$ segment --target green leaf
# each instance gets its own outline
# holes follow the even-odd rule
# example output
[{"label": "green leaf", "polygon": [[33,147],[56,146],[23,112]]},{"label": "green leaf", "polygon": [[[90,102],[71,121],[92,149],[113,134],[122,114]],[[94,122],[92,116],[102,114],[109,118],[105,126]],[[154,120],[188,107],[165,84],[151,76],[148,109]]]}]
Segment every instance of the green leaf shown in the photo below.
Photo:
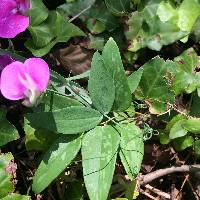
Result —
[{"label": "green leaf", "polygon": [[114,103],[113,110],[122,111],[126,110],[130,105],[131,103],[131,94],[128,83],[127,77],[126,77],[121,58],[119,50],[117,45],[113,39],[111,37],[105,45],[102,54],[105,66],[106,66],[109,72],[113,78],[115,87],[115,99]]},{"label": "green leaf", "polygon": [[181,151],[186,149],[187,148],[192,146],[194,141],[193,137],[191,136],[186,135],[186,136],[178,138],[174,140],[173,141],[175,148],[177,151]]},{"label": "green leaf", "polygon": [[126,13],[130,8],[130,6],[131,0],[105,0],[105,3],[108,9],[114,14],[118,15],[122,15]]},{"label": "green leaf", "polygon": [[148,104],[149,108],[149,112],[153,114],[161,114],[166,112],[167,108],[167,104],[166,102],[162,102],[158,100],[159,101],[155,100],[146,100],[146,104]]},{"label": "green leaf", "polygon": [[41,48],[36,46],[33,41],[34,40],[29,40],[25,42],[25,45],[28,50],[31,51],[32,54],[37,57],[41,57],[47,54],[54,46],[57,42],[57,39],[56,39],[52,41],[45,46]]},{"label": "green leaf", "polygon": [[[37,26],[29,26],[29,30],[31,34],[32,38],[32,40],[31,40],[36,47],[38,48],[42,48],[46,46],[53,40],[54,36],[54,34],[52,33],[50,28],[48,24],[44,22],[44,23],[41,24]],[[26,44],[29,44],[27,41]]]},{"label": "green leaf", "polygon": [[167,73],[171,70],[168,67],[169,63],[158,57],[156,57],[151,60],[143,65],[143,72],[141,80],[138,88],[136,92],[136,97],[138,98],[147,100],[150,104],[156,104],[159,109],[161,105],[158,106],[158,103],[165,104],[168,102],[173,103],[174,101],[174,96],[168,84],[166,77]]},{"label": "green leaf", "polygon": [[14,141],[12,140],[17,140],[19,137],[18,131],[16,129],[7,119],[2,119],[4,120],[0,120],[0,146],[2,146],[8,143],[9,142]]},{"label": "green leaf", "polygon": [[200,24],[200,16],[199,16],[196,21],[194,25],[193,26],[192,31],[194,38],[195,41],[199,43],[200,43],[200,28],[199,30]]},{"label": "green leaf", "polygon": [[187,129],[186,130],[183,126],[187,120],[183,120],[185,119],[181,120],[180,120],[175,123],[172,127],[170,131],[169,138],[172,139],[173,139],[185,136],[185,134],[186,136],[188,132]]},{"label": "green leaf", "polygon": [[[136,179],[132,181],[128,184],[126,184],[126,186],[125,197],[128,198],[123,200],[131,200],[136,199],[137,199],[139,195],[139,191],[137,190],[139,190],[137,184],[137,179]],[[122,200],[124,199],[122,198],[121,200]]]},{"label": "green leaf", "polygon": [[143,21],[143,17],[142,17],[141,13],[140,13],[137,11],[135,11],[135,13],[134,11],[128,21],[129,30],[126,33],[127,40],[128,39],[132,39],[136,37],[142,26]]},{"label": "green leaf", "polygon": [[160,143],[164,145],[169,144],[170,141],[169,136],[168,134],[162,133],[159,135],[160,139]]},{"label": "green leaf", "polygon": [[108,195],[109,190],[112,182],[112,178],[114,173],[115,165],[119,143],[120,139],[118,134],[115,129],[111,126],[97,127],[85,134],[82,144],[82,149],[83,169],[84,179],[86,187],[90,200],[106,200]]},{"label": "green leaf", "polygon": [[26,114],[26,118],[30,123],[31,126],[35,128],[42,128],[55,132],[66,134],[75,134],[83,132],[89,130],[93,128],[100,123],[102,119],[102,115],[97,111],[93,109],[85,107],[75,106],[65,108],[61,109],[50,112],[38,112]]},{"label": "green leaf", "polygon": [[190,74],[194,73],[196,66],[197,68],[198,60],[198,56],[194,49],[192,48],[188,48],[190,49],[185,50],[182,54],[174,59],[175,63],[176,61],[177,70],[179,71],[183,71]]},{"label": "green leaf", "polygon": [[48,149],[51,145],[59,136],[53,132],[43,129],[35,129],[30,126],[27,122],[27,119],[25,122],[24,129],[26,137],[25,138],[25,144],[26,148],[28,151],[33,150],[44,151],[48,150]]},{"label": "green leaf", "polygon": [[[32,127],[29,125],[27,120],[25,120],[25,124],[24,129],[26,137],[25,143],[27,151],[28,150],[33,150],[46,151],[50,146],[58,137],[58,135],[53,132],[50,131],[45,129],[36,129]],[[40,103],[37,107],[33,109],[35,112],[39,112],[43,111],[47,112],[49,111],[53,111],[64,108],[72,106],[81,106],[81,104],[77,101],[71,98],[64,96],[59,95],[49,91],[44,94],[41,102]]]},{"label": "green leaf", "polygon": [[78,36],[85,36],[85,34],[80,28],[69,22],[58,12],[52,10],[49,16],[48,22],[51,28],[51,29],[55,36],[57,36],[59,42],[67,42],[71,37]]},{"label": "green leaf", "polygon": [[134,124],[120,124],[117,128],[121,136],[120,149],[120,157],[124,167],[130,179],[134,179],[138,174],[140,170],[142,161],[143,159],[144,152],[143,133],[140,128],[139,128]]},{"label": "green leaf", "polygon": [[167,108],[167,103],[173,103],[174,101],[174,95],[172,90],[171,89],[169,82],[172,74],[175,73],[174,70],[175,65],[172,61],[168,61],[168,59],[166,62],[162,59],[158,57],[153,58],[153,59],[146,63],[142,66],[143,70],[142,78],[141,79],[138,87],[135,93],[134,93],[137,99],[145,100],[146,102],[149,106],[149,111],[153,114],[160,114],[165,112]]},{"label": "green leaf", "polygon": [[191,93],[195,90],[196,90],[198,83],[197,85],[196,79],[196,75],[194,74],[190,74],[183,71],[180,72],[176,74],[178,75],[176,75],[174,80],[173,83],[172,87],[175,93],[175,95],[178,95],[184,92]]},{"label": "green leaf", "polygon": [[46,112],[50,111],[54,111],[60,109],[72,106],[81,106],[83,105],[76,100],[65,96],[60,95],[50,91],[47,91],[44,95],[40,104],[39,107],[41,107],[42,111],[46,111]]},{"label": "green leaf", "polygon": [[2,198],[6,196],[10,193],[14,191],[14,187],[12,181],[12,172],[9,171],[9,167],[13,167],[12,166],[11,160],[13,160],[13,157],[11,153],[6,153],[8,154],[0,154],[0,198]]},{"label": "green leaf", "polygon": [[177,115],[176,115],[168,122],[165,130],[168,132],[170,132],[171,128],[173,127],[175,123],[181,120],[187,119],[186,116],[179,114]]},{"label": "green leaf", "polygon": [[113,79],[109,72],[104,63],[101,55],[97,52],[96,52],[93,57],[91,67],[90,76],[88,84],[88,88],[90,95],[90,96],[95,107],[102,113],[108,113],[112,108],[115,97],[115,88]]},{"label": "green leaf", "polygon": [[165,21],[173,20],[173,22],[176,22],[178,19],[178,13],[176,9],[169,3],[171,2],[162,1],[161,2],[158,7],[157,12],[157,14],[162,22],[167,22]]},{"label": "green leaf", "polygon": [[119,23],[117,17],[116,17],[110,12],[109,11],[106,7],[104,3],[103,2],[99,4],[98,5],[98,6],[93,7],[90,11],[89,17],[95,19],[103,24],[104,24],[105,28],[105,30],[108,30],[110,32],[114,30],[118,27],[119,27]]},{"label": "green leaf", "polygon": [[86,90],[78,84],[76,82],[70,81],[66,87],[66,89],[70,92],[72,96],[84,105],[88,106],[89,107],[91,106],[92,102],[92,101]]},{"label": "green leaf", "polygon": [[[181,31],[185,31],[189,33],[191,30],[196,20],[200,14],[200,5],[198,1],[199,0],[183,0],[179,7],[177,8],[173,8],[171,4],[168,2],[166,2],[162,1],[159,5],[157,12],[158,15],[161,21],[166,22],[166,21],[171,22],[175,24],[179,27]],[[188,38],[189,37],[184,37],[186,38],[182,39],[183,42],[187,42]]]},{"label": "green leaf", "polygon": [[192,94],[192,98],[191,101],[192,99],[191,104],[190,111],[190,115],[194,117],[198,117],[199,119],[200,115],[200,109],[199,111],[200,105],[200,98],[197,94],[197,92],[196,92]]},{"label": "green leaf", "polygon": [[198,65],[198,58],[197,54],[194,50],[193,48],[190,48],[185,51],[179,56],[174,59],[176,63],[176,73],[173,81],[173,85],[172,86],[175,93],[177,95],[181,94],[182,92],[191,93],[200,87],[200,77],[199,73],[196,73],[196,70],[195,70]]},{"label": "green leaf", "polygon": [[28,14],[29,14],[30,20],[30,25],[33,26],[39,25],[41,23],[46,19],[47,19],[48,15],[48,10],[45,6],[41,0],[32,0],[30,1],[31,7]]},{"label": "green leaf", "polygon": [[104,41],[105,41],[103,37],[99,37],[95,36],[97,37],[90,35],[89,34],[90,42],[88,48],[91,49],[99,50],[102,51],[104,46]]},{"label": "green leaf", "polygon": [[31,200],[31,197],[29,196],[22,195],[14,193],[13,194],[9,194],[9,195],[1,199],[2,200]]},{"label": "green leaf", "polygon": [[53,90],[57,91],[62,94],[64,95],[65,93],[65,88],[68,82],[63,76],[56,72],[52,70],[50,70],[50,84],[53,88]]},{"label": "green leaf", "polygon": [[195,140],[197,141],[194,141],[193,149],[195,153],[196,156],[200,157],[200,140]]},{"label": "green leaf", "polygon": [[189,132],[196,134],[200,134],[200,120],[198,119],[193,118],[189,119],[185,121],[184,122],[182,126],[184,129],[185,129]]},{"label": "green leaf", "polygon": [[66,0],[67,3],[70,3],[75,1],[77,0]]},{"label": "green leaf", "polygon": [[[63,4],[57,8],[58,10],[62,12],[67,16],[74,16],[78,14],[83,11],[83,10],[88,9],[95,3],[95,0],[77,0],[71,3]],[[88,13],[86,12],[84,12],[83,15]]]},{"label": "green leaf", "polygon": [[129,87],[131,91],[131,93],[135,93],[134,92],[137,88],[140,82],[143,72],[143,68],[141,68],[131,74],[128,78],[128,81]]},{"label": "green leaf", "polygon": [[7,119],[6,118],[6,111],[7,113],[6,109],[2,108],[0,108],[0,121]]},{"label": "green leaf", "polygon": [[89,18],[87,21],[87,27],[91,33],[95,34],[99,34],[105,31],[106,28],[105,24],[100,21],[97,20],[92,18]]},{"label": "green leaf", "polygon": [[167,17],[168,16],[164,16],[164,17],[160,19],[158,15],[157,14],[157,8],[158,10],[160,4],[157,3],[153,4],[148,4],[141,12],[133,14],[133,15],[129,20],[128,25],[129,23],[129,30],[126,34],[127,38],[131,40],[131,45],[129,46],[129,50],[135,52],[142,48],[147,47],[153,50],[160,51],[163,45],[167,45],[172,43],[176,41],[177,40],[181,39],[189,34],[189,32],[180,30],[180,29],[177,25],[173,20],[164,21],[160,20],[162,19],[166,19]]},{"label": "green leaf", "polygon": [[31,26],[30,29],[32,36],[32,40],[26,41],[25,46],[36,56],[42,56],[48,53],[50,50],[56,43],[61,42],[66,42],[72,37],[79,36],[83,36],[85,35],[83,31],[82,31],[76,26],[71,23],[70,23],[59,13],[55,11],[51,11],[49,14],[48,18],[40,24],[36,26]]},{"label": "green leaf", "polygon": [[32,188],[34,192],[39,193],[45,189],[63,170],[67,167],[77,154],[81,146],[81,136],[75,136],[77,137],[72,136],[65,135],[61,136],[56,140],[45,154],[33,178],[33,183]]},{"label": "green leaf", "polygon": [[66,78],[66,80],[70,81],[84,79],[84,78],[88,78],[90,74],[90,70],[88,70],[82,73],[81,74]]},{"label": "green leaf", "polygon": [[179,17],[178,26],[179,26],[181,30],[190,32],[198,16],[200,16],[200,2],[199,4],[198,0],[183,0],[183,2],[181,4],[179,9],[178,10]]}]

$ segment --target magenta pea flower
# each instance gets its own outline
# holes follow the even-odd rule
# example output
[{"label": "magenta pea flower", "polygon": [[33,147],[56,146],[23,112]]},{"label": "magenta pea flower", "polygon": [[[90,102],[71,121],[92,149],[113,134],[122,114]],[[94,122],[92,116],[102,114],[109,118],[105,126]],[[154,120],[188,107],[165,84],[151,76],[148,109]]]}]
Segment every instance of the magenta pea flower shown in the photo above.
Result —
[{"label": "magenta pea flower", "polygon": [[2,95],[6,98],[10,100],[17,100],[24,99],[23,104],[28,107],[32,106],[36,103],[38,98],[46,89],[47,88],[50,76],[50,73],[48,65],[45,61],[39,58],[29,58],[31,59],[27,59],[24,63],[17,61],[13,62],[5,67],[2,71],[1,76],[0,83],[0,87]]},{"label": "magenta pea flower", "polygon": [[5,38],[13,38],[18,34],[26,30],[29,25],[29,17],[27,16],[26,15],[29,9],[30,5],[28,0],[0,0],[0,37]]}]

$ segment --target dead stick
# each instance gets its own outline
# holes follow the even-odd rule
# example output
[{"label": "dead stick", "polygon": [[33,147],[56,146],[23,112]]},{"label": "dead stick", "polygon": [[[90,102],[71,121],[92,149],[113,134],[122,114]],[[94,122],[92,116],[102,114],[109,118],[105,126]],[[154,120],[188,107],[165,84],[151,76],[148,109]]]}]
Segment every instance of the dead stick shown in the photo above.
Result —
[{"label": "dead stick", "polygon": [[157,199],[156,198],[148,193],[141,189],[140,188],[140,193],[148,197],[153,200]]},{"label": "dead stick", "polygon": [[192,173],[199,172],[200,170],[200,165],[183,165],[179,167],[173,167],[162,169],[157,170],[148,174],[139,176],[138,180],[140,185],[144,185],[151,182],[156,179],[164,176],[170,174],[178,172],[188,172]]},{"label": "dead stick", "polygon": [[176,199],[179,195],[181,191],[182,193],[183,188],[185,184],[188,179],[189,175],[186,175],[184,180],[178,193],[176,196]]},{"label": "dead stick", "polygon": [[145,184],[145,188],[149,189],[151,191],[156,194],[165,198],[166,199],[170,199],[170,194],[164,192],[156,188],[151,186],[152,185],[147,184],[146,186]]},{"label": "dead stick", "polygon": [[73,21],[77,18],[82,14],[91,8],[91,5],[88,6],[88,7],[84,9],[79,13],[67,21],[71,23]]},{"label": "dead stick", "polygon": [[200,198],[196,191],[194,189],[188,177],[187,181],[191,190],[192,190],[194,196],[196,200],[200,200]]}]

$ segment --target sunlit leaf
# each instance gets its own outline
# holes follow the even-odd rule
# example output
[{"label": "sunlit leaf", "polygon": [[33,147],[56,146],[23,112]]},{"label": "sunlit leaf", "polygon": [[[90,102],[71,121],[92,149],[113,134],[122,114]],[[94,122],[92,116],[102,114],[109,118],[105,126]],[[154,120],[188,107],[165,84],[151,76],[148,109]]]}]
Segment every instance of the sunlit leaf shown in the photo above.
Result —
[{"label": "sunlit leaf", "polygon": [[131,102],[131,92],[129,88],[127,77],[126,77],[121,58],[118,46],[112,38],[111,37],[105,45],[103,50],[102,55],[104,62],[104,63],[108,70],[110,74],[113,79],[115,87],[115,99],[113,108],[114,110],[123,111],[127,109],[130,106]]},{"label": "sunlit leaf", "polygon": [[6,196],[14,191],[14,186],[12,182],[12,177],[13,179],[12,173],[13,172],[9,171],[9,165],[11,168],[13,163],[11,163],[11,160],[13,160],[13,157],[11,153],[6,153],[8,154],[0,154],[0,198],[2,198]]},{"label": "sunlit leaf", "polygon": [[128,81],[129,87],[131,91],[131,93],[135,93],[134,92],[137,88],[141,79],[143,72],[143,68],[141,68],[131,74],[128,78]]},{"label": "sunlit leaf", "polygon": [[173,139],[185,136],[185,134],[186,136],[188,132],[186,128],[183,127],[183,124],[185,124],[186,120],[180,120],[176,122],[172,127],[170,131],[169,138],[172,139]]},{"label": "sunlit leaf", "polygon": [[117,128],[121,136],[120,149],[120,157],[124,167],[130,179],[134,179],[138,174],[140,170],[144,152],[143,133],[141,129],[135,125],[133,124],[119,124],[119,126],[117,126]]},{"label": "sunlit leaf", "polygon": [[31,197],[29,196],[22,195],[14,193],[13,194],[9,194],[9,195],[1,199],[2,200],[31,200]]},{"label": "sunlit leaf", "polygon": [[45,6],[41,0],[30,0],[31,7],[28,14],[29,14],[30,20],[30,22],[31,26],[35,26],[38,25],[44,21],[48,16],[48,10]]},{"label": "sunlit leaf", "polygon": [[112,182],[113,172],[114,174],[115,165],[119,143],[120,139],[118,134],[115,129],[111,126],[106,125],[108,126],[98,127],[85,134],[82,144],[82,148],[83,170],[83,174],[86,187],[90,200],[106,200],[108,195],[109,190]]},{"label": "sunlit leaf", "polygon": [[173,93],[170,88],[166,78],[167,73],[171,70],[168,66],[169,66],[169,63],[158,57],[156,57],[151,60],[143,65],[143,72],[138,89],[136,91],[136,96],[139,98],[144,99],[148,102],[151,108],[152,104],[155,110],[155,106],[157,111],[161,110],[163,113],[163,108],[167,109],[166,108],[166,106],[167,102],[172,103],[173,103],[174,99],[174,97]]},{"label": "sunlit leaf", "polygon": [[112,109],[113,103],[115,99],[115,88],[114,81],[111,75],[105,65],[102,56],[97,52],[93,55],[92,64],[88,86],[89,92],[93,103],[96,108],[101,112],[103,113],[107,113]]},{"label": "sunlit leaf", "polygon": [[78,152],[81,146],[81,136],[74,136],[62,135],[56,140],[45,154],[37,170],[33,179],[33,183],[32,187],[34,192],[38,193],[42,191],[67,167],[74,158]]},{"label": "sunlit leaf", "polygon": [[192,118],[187,120],[182,124],[184,125],[182,125],[184,129],[185,129],[189,132],[197,134],[200,134],[200,120],[198,119]]},{"label": "sunlit leaf", "polygon": [[175,145],[176,150],[181,151],[186,149],[187,148],[192,146],[194,141],[193,137],[188,135],[186,135],[186,136],[178,138],[174,140],[173,141],[174,147]]}]

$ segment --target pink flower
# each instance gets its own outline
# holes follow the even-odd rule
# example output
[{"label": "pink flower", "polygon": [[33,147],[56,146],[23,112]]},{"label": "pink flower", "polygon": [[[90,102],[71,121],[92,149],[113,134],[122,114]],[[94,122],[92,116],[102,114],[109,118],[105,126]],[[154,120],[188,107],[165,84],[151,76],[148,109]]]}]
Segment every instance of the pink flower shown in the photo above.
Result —
[{"label": "pink flower", "polygon": [[27,16],[26,15],[29,9],[30,5],[28,0],[0,0],[0,37],[5,38],[13,38],[18,34],[26,30],[29,25],[29,17]]},{"label": "pink flower", "polygon": [[0,82],[0,87],[2,95],[6,98],[10,100],[17,100],[24,99],[23,104],[29,107],[35,105],[37,98],[42,94],[40,93],[44,92],[48,85],[48,82],[50,77],[50,73],[48,65],[45,61],[39,58],[31,58],[29,59],[28,59],[23,63],[16,61],[8,65],[2,70]]}]

